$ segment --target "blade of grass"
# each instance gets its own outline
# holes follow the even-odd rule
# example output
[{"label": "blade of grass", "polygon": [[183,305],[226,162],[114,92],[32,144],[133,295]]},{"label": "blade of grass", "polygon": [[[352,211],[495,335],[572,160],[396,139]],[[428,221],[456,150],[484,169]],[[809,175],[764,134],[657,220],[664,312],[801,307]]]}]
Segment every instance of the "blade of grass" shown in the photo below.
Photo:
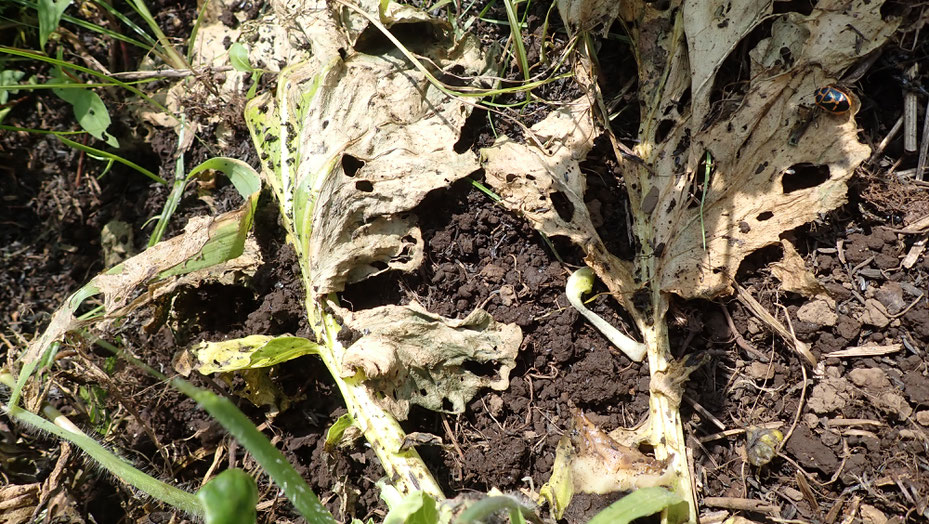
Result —
[{"label": "blade of grass", "polygon": [[[109,29],[87,21],[64,14],[60,20],[70,23],[82,28],[105,35],[118,40],[134,45],[143,49],[148,50],[157,42],[143,32],[142,34],[151,41],[148,43],[144,43]],[[31,2],[27,0],[4,0],[7,2],[36,10],[38,9],[37,2]],[[18,25],[24,25],[23,20],[10,20]]]},{"label": "blade of grass", "polygon": [[112,82],[121,87],[135,94],[148,103],[160,110],[180,120],[180,118],[161,104],[149,97],[144,93],[130,84],[85,67],[79,66],[65,61],[52,58],[38,52],[30,51],[4,46],[0,46],[0,52],[33,60],[37,60],[51,64],[65,69],[69,69],[89,74],[98,78],[102,78]]},{"label": "blade of grass", "polygon": [[208,391],[202,390],[179,378],[174,378],[169,382],[177,389],[194,400],[215,419],[251,453],[254,458],[281,489],[297,510],[311,524],[336,524],[336,520],[326,509],[306,482],[287,460],[238,408],[226,398],[218,396]]},{"label": "blade of grass", "polygon": [[[31,90],[54,89],[82,89],[102,87],[112,87],[121,85],[115,82],[93,83],[77,83],[72,82],[68,83],[56,83],[34,84],[16,84],[0,85],[0,91],[8,90]],[[150,83],[156,79],[143,79],[141,80],[135,80],[125,83],[128,85],[132,85],[144,83]]]},{"label": "blade of grass", "polygon": [[147,46],[142,47],[150,48],[156,46],[158,42],[141,27],[125,15],[114,8],[113,6],[106,2],[102,2],[98,0],[93,0],[93,3],[101,7],[109,13],[121,23],[136,33],[147,42]]},{"label": "blade of grass", "polygon": [[587,524],[626,524],[636,519],[647,516],[652,515],[683,501],[678,495],[664,488],[658,487],[638,489],[615,502],[597,514]]},{"label": "blade of grass", "polygon": [[506,11],[509,24],[514,45],[515,53],[519,67],[523,74],[524,80],[528,82],[530,78],[528,61],[521,33],[521,26],[519,22],[513,0],[503,0]]},{"label": "blade of grass", "polygon": [[[147,244],[149,248],[159,242],[163,237],[171,218],[176,210],[182,197],[188,182],[189,178],[184,176],[184,153],[181,149],[177,155],[175,170],[175,177],[172,185],[172,189],[167,199],[163,209],[159,215],[156,224]],[[178,145],[183,143],[186,130],[186,126],[182,120],[179,132]]]},{"label": "blade of grass", "polygon": [[205,15],[210,4],[210,0],[204,0],[199,10],[198,15],[187,42],[188,53],[187,51],[186,59],[189,64],[193,64],[193,55],[195,48],[194,44]]},{"label": "blade of grass", "polygon": [[82,135],[86,132],[82,130],[78,131],[57,131],[20,127],[0,124],[0,130],[19,132],[24,132],[36,134],[47,134],[59,136],[78,135]]},{"label": "blade of grass", "polygon": [[335,0],[340,4],[354,11],[365,18],[388,38],[407,59],[425,76],[428,81],[445,94],[455,97],[474,97],[481,98],[500,94],[513,93],[532,90],[536,88],[561,79],[573,77],[573,73],[565,73],[547,79],[526,83],[516,87],[508,88],[489,89],[455,90],[450,88],[444,83],[440,81],[426,69],[419,59],[408,50],[386,27],[368,13],[347,1],[343,0]]},{"label": "blade of grass", "polygon": [[133,162],[114,154],[88,146],[82,144],[63,137],[64,136],[56,135],[59,140],[69,146],[87,153],[108,159],[120,163],[137,171],[151,179],[161,184],[167,185],[168,181]]},{"label": "blade of grass", "polygon": [[[65,429],[31,412],[15,406],[4,406],[4,411],[12,417],[45,432],[55,435],[76,445],[123,482],[136,488],[154,498],[193,515],[203,515],[203,510],[195,495],[155,479],[122,460],[93,439],[84,434]],[[12,377],[8,374],[1,374],[0,378],[4,378],[4,384],[10,382]]]},{"label": "blade of grass", "polygon": [[166,55],[166,63],[177,69],[189,69],[190,66],[186,59],[177,51],[160,28],[145,4],[144,0],[128,0],[129,5],[141,16],[157,39]]},{"label": "blade of grass", "polygon": [[706,230],[704,222],[704,207],[706,196],[709,179],[711,173],[712,157],[708,150],[706,154],[704,179],[700,202],[700,214],[699,212],[703,248],[704,252],[707,250],[706,237]]}]

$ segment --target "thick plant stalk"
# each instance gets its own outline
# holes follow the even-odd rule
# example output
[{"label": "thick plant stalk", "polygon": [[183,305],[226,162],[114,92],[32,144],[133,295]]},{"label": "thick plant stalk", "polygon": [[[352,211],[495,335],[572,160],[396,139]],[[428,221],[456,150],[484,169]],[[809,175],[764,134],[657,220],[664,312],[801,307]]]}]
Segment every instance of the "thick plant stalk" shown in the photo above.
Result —
[{"label": "thick plant stalk", "polygon": [[[295,163],[289,160],[303,156],[299,133],[302,123],[297,115],[301,112],[290,104],[290,90],[301,83],[291,77],[294,69],[286,69],[280,76],[277,97],[267,93],[252,100],[246,108],[246,119],[257,149],[263,159],[262,176],[278,203],[284,228],[298,259],[306,294],[305,303],[309,321],[320,347],[319,354],[340,391],[350,416],[371,445],[391,482],[405,495],[420,490],[439,500],[445,498],[439,486],[415,449],[399,450],[406,435],[396,420],[377,403],[373,393],[363,382],[363,376],[344,377],[343,358],[344,348],[336,337],[341,327],[324,302],[327,298],[314,296],[312,265],[309,256],[310,238],[314,229],[314,215],[322,186],[338,165],[339,155],[335,155],[317,171],[306,174],[311,180],[300,180]],[[312,78],[316,86],[329,68],[325,67]],[[312,96],[307,96],[304,103],[314,100]],[[269,111],[262,110],[265,105],[273,109]],[[318,95],[318,91],[311,90],[312,95]]]},{"label": "thick plant stalk", "polygon": [[[400,448],[406,435],[395,418],[377,404],[371,390],[362,383],[362,377],[357,376],[346,378],[341,377],[341,362],[344,348],[336,337],[340,327],[336,320],[324,311],[308,296],[307,309],[312,325],[328,351],[321,348],[320,355],[339,388],[349,413],[372,447],[388,477],[403,495],[420,490],[440,501],[445,498],[440,487],[413,447],[403,452]],[[304,271],[304,283],[309,290],[308,279]]]},{"label": "thick plant stalk", "polygon": [[[650,383],[648,435],[644,435],[653,446],[656,458],[662,460],[671,457],[668,467],[674,470],[672,490],[688,503],[688,522],[696,522],[696,504],[694,495],[693,480],[690,473],[688,450],[683,432],[683,426],[680,410],[681,393],[677,380],[685,378],[673,370],[667,324],[663,316],[650,325],[639,325],[648,349],[647,354],[649,363]],[[666,311],[667,300],[659,295],[657,311]],[[668,516],[666,511],[662,522],[668,522]]]}]

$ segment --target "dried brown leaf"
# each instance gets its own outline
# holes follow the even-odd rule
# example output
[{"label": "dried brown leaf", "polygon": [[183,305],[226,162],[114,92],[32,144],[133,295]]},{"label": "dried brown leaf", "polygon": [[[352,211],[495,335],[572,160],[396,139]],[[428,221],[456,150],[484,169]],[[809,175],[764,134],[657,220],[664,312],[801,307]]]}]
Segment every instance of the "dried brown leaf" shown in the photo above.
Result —
[{"label": "dried brown leaf", "polygon": [[[372,388],[385,394],[381,404],[401,420],[406,418],[411,403],[437,411],[460,413],[479,388],[488,387],[499,391],[508,388],[510,371],[515,367],[515,358],[522,339],[521,330],[514,324],[499,324],[483,309],[476,309],[462,320],[447,319],[428,312],[415,302],[407,306],[385,306],[353,313],[345,311],[343,318],[348,327],[367,333],[346,349],[342,365],[348,377],[361,369]],[[484,367],[488,371],[476,372]]]}]

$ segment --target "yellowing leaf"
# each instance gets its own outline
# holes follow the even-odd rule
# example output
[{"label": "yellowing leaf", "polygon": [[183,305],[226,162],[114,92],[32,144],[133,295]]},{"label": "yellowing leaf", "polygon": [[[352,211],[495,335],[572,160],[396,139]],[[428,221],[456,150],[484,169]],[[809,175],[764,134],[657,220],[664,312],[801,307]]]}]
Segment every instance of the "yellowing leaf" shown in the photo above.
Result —
[{"label": "yellowing leaf", "polygon": [[242,338],[216,342],[202,342],[190,350],[198,363],[194,368],[203,374],[267,367],[304,355],[318,353],[318,345],[302,337],[284,336],[251,335]]},{"label": "yellowing leaf", "polygon": [[588,420],[580,411],[573,416],[572,427],[558,443],[551,479],[541,489],[539,494],[549,502],[555,519],[560,519],[575,493],[604,494],[619,491],[626,491],[663,485],[672,478],[673,472],[663,463],[645,455],[637,449],[618,443]]}]

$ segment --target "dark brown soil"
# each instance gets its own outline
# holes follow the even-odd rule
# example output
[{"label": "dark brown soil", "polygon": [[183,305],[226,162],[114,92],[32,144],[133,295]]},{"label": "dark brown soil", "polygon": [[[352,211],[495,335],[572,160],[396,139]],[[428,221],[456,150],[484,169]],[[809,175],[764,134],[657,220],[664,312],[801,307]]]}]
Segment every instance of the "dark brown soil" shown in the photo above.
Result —
[{"label": "dark brown soil", "polygon": [[[877,158],[860,169],[845,207],[791,233],[795,245],[836,304],[837,319],[807,315],[810,300],[781,290],[768,265],[783,256],[779,248],[767,248],[746,260],[737,279],[772,313],[788,312],[797,337],[810,344],[823,369],[803,374],[800,358],[779,338],[771,335],[739,302],[675,302],[669,314],[675,356],[707,355],[711,358],[691,376],[682,406],[700,500],[716,496],[706,513],[726,506],[718,497],[757,499],[776,506],[779,512],[741,512],[755,521],[836,522],[850,514],[925,519],[929,488],[929,357],[929,260],[921,253],[909,269],[901,261],[922,237],[896,232],[929,213],[927,187],[889,172],[915,167],[915,156],[903,154],[899,137]],[[432,312],[460,319],[480,305],[498,321],[519,324],[525,337],[507,391],[480,393],[459,416],[414,409],[403,428],[438,435],[445,445],[419,449],[447,494],[538,489],[550,476],[556,443],[569,425],[568,405],[574,404],[605,430],[641,423],[647,412],[648,376],[644,368],[627,360],[569,306],[563,292],[567,275],[582,262],[580,251],[561,239],[546,240],[465,181],[431,196],[417,210],[427,250],[425,265],[411,274],[387,274],[349,288],[341,299],[355,310],[416,300]],[[105,166],[45,135],[3,131],[0,135],[0,319],[4,360],[11,362],[69,294],[104,268],[99,233],[108,221],[118,218],[134,226],[136,250],[143,248],[151,227],[142,225],[162,208],[168,190],[119,165],[97,181]],[[48,400],[89,432],[106,431],[106,444],[154,475],[195,491],[206,474],[232,465],[258,472],[258,466],[193,402],[131,365],[107,360],[110,354],[76,337],[65,343],[52,373]],[[246,377],[190,377],[193,382],[231,397],[290,459],[338,519],[381,517],[386,509],[374,484],[384,473],[364,442],[330,452],[323,445],[327,429],[346,410],[326,369],[315,357],[304,357],[266,370],[273,399],[259,407],[244,398]],[[214,285],[183,289],[157,305],[184,321],[126,325],[113,339],[157,369],[170,372],[176,351],[197,342],[257,334],[308,334],[298,267],[278,225],[275,205],[265,194],[254,227],[265,263],[247,287]],[[59,489],[60,521],[167,522],[174,516],[167,507],[144,500],[54,439],[34,434],[0,414],[0,472],[6,486],[40,484],[43,490]],[[928,53],[924,30],[915,53],[892,49],[856,87],[864,105],[858,117],[864,141],[879,143],[900,114],[895,104],[904,88],[883,80]],[[587,201],[612,252],[628,259],[635,255],[626,233],[623,190],[605,142],[589,156]],[[3,123],[27,128],[75,129],[69,107],[48,93],[23,93]],[[165,176],[173,176],[175,136],[162,130],[143,142],[128,139],[148,131],[123,127],[127,148],[119,153]],[[779,457],[760,469],[744,462],[745,435],[737,430],[776,421],[789,437]],[[187,157],[188,168],[214,154],[257,162],[240,118],[227,150],[198,145]],[[299,521],[265,479],[261,482],[261,522]],[[173,36],[186,37],[196,13],[186,6],[164,4],[161,15]],[[579,497],[563,521],[583,522],[619,496]],[[168,235],[178,232],[189,217],[213,212],[190,188]],[[827,357],[830,352],[850,347],[900,344],[899,351],[875,357]],[[591,306],[614,325],[632,328],[605,295]],[[212,196],[218,212],[240,203],[231,187],[220,180]],[[493,140],[484,118],[471,119],[470,139],[477,148]],[[487,42],[509,36],[494,24],[477,24]],[[552,100],[571,98],[573,87],[554,85],[543,95]],[[537,34],[546,12],[540,5],[529,19],[530,34]],[[119,92],[104,92],[113,112],[120,110]],[[112,59],[101,44],[90,49],[101,61]],[[616,59],[617,77],[635,64]],[[530,105],[531,120],[541,118],[544,107]],[[634,135],[635,127],[617,130],[621,138]],[[491,10],[491,17],[506,19],[501,6]],[[538,53],[538,36],[530,39],[530,53]],[[65,475],[52,475],[59,460]],[[98,388],[98,402],[86,400]]]}]

